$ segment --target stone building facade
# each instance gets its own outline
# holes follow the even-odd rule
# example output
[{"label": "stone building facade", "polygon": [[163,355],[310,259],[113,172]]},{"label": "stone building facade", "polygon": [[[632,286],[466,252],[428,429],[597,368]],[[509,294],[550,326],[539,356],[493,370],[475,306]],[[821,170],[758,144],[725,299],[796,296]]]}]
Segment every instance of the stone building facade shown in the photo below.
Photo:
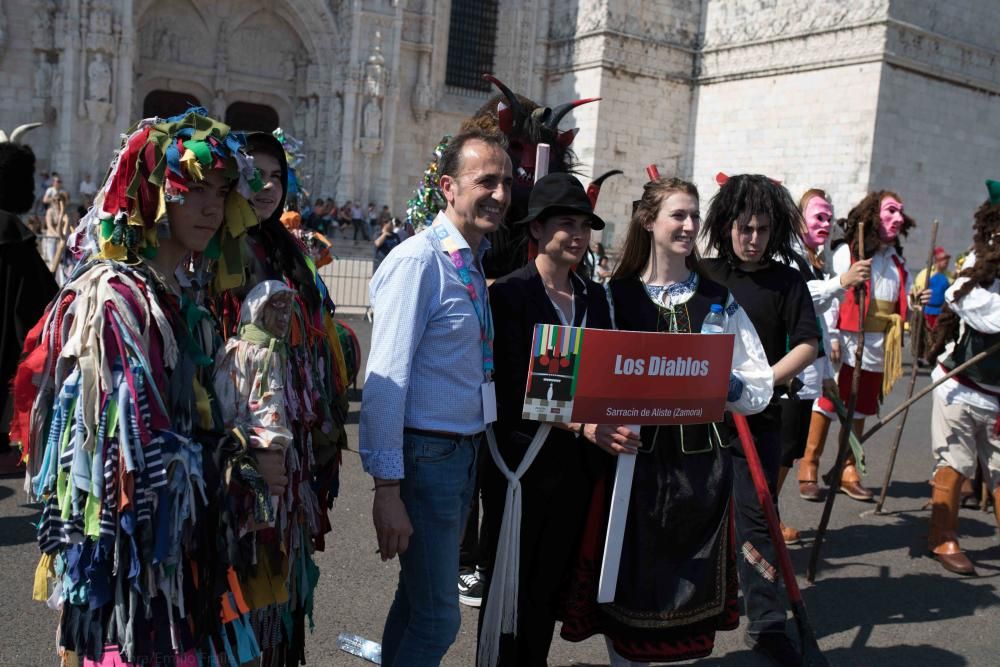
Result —
[{"label": "stone building facade", "polygon": [[[971,213],[984,198],[983,179],[1000,177],[1000,51],[993,35],[999,0],[627,0],[0,0],[0,128],[43,119],[45,127],[30,134],[41,168],[59,171],[72,189],[85,172],[101,177],[121,130],[142,114],[196,102],[240,127],[279,125],[305,143],[307,185],[314,195],[386,203],[401,212],[436,143],[485,101],[492,91],[450,83],[449,70],[474,56],[492,61],[491,71],[515,90],[551,106],[585,96],[603,98],[568,115],[561,126],[581,128],[574,145],[583,179],[620,167],[626,175],[607,181],[597,211],[610,222],[605,240],[621,236],[648,162],[698,183],[705,208],[715,190],[714,173],[762,172],[783,181],[795,195],[811,185],[826,188],[841,216],[870,188],[895,188],[921,226],[912,236],[911,260],[921,262],[930,219],[942,219],[941,244],[956,252],[968,243]],[[473,18],[491,34],[459,50],[457,38]]]}]

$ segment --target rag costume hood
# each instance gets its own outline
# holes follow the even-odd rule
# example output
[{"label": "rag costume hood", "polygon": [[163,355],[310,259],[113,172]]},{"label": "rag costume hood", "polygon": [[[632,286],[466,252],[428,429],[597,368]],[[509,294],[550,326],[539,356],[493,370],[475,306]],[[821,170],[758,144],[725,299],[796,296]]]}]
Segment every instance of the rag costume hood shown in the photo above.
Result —
[{"label": "rag costume hood", "polygon": [[170,234],[165,208],[168,202],[183,203],[190,182],[200,182],[209,170],[221,169],[234,186],[226,198],[224,224],[204,255],[221,260],[216,274],[218,287],[225,288],[241,284],[243,274],[239,238],[258,222],[247,199],[262,185],[250,158],[243,149],[243,138],[226,125],[208,116],[203,108],[193,108],[183,114],[164,119],[156,117],[143,120],[129,130],[111,164],[108,175],[93,204],[71,239],[71,248],[77,253],[102,259],[123,260],[138,253],[148,256],[155,254],[159,238]]}]

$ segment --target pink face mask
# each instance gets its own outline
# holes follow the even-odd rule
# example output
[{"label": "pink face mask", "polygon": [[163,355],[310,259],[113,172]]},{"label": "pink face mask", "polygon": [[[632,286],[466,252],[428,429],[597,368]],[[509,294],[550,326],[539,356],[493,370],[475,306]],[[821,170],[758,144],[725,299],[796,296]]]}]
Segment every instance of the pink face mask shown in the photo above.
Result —
[{"label": "pink face mask", "polygon": [[888,243],[893,242],[898,236],[902,228],[904,220],[903,215],[903,205],[895,198],[891,196],[887,196],[882,201],[880,205],[880,213],[879,236],[882,241]]},{"label": "pink face mask", "polygon": [[823,246],[829,236],[833,213],[831,204],[821,197],[815,196],[808,201],[803,214],[805,219],[806,230],[803,236],[803,241],[810,249],[815,250]]}]

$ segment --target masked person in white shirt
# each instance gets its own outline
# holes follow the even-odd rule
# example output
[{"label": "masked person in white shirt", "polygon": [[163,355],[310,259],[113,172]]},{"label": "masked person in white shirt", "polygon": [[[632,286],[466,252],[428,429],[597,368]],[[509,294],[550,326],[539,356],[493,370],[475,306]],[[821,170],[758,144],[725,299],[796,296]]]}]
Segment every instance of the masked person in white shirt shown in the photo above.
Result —
[{"label": "masked person in white shirt", "polygon": [[[978,459],[988,472],[988,483],[993,496],[995,515],[1000,526],[1000,354],[993,354],[942,384],[934,391],[931,431],[935,468],[932,484],[932,509],[928,548],[945,570],[964,575],[976,575],[974,566],[958,545],[957,529],[961,482],[974,476]],[[973,252],[968,256],[956,281],[946,292],[946,307],[934,331],[935,348],[930,352],[939,356],[931,379],[936,380],[965,361],[1000,341],[1000,181],[987,181],[990,198],[975,213]]]}]

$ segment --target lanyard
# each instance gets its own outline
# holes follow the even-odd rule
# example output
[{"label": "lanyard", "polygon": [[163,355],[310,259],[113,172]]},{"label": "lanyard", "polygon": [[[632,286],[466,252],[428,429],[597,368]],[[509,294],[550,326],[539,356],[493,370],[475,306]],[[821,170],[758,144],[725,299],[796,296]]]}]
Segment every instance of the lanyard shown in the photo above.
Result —
[{"label": "lanyard", "polygon": [[449,229],[438,219],[431,225],[435,235],[440,241],[445,251],[451,260],[463,285],[465,286],[477,316],[480,326],[484,376],[488,382],[494,370],[493,349],[493,342],[494,332],[492,315],[487,304],[480,298],[473,282],[471,273],[460,251],[460,247],[453,237]]}]

